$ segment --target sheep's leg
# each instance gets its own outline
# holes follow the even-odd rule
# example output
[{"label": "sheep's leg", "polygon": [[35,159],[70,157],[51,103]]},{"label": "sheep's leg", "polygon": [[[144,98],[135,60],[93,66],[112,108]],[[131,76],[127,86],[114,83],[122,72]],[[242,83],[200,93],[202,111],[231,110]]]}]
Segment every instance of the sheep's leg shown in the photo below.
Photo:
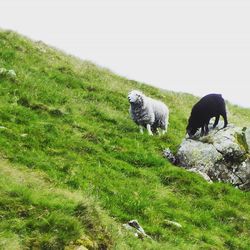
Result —
[{"label": "sheep's leg", "polygon": [[165,122],[165,123],[160,126],[162,127],[157,128],[157,131],[159,135],[163,135],[167,132],[168,120],[167,118]]},{"label": "sheep's leg", "polygon": [[204,125],[203,127],[202,125],[201,130],[200,136],[202,137],[204,134]]},{"label": "sheep's leg", "polygon": [[143,126],[140,125],[139,128],[141,134],[143,134]]},{"label": "sheep's leg", "polygon": [[164,135],[166,132],[166,128],[160,128],[161,134],[162,135]]},{"label": "sheep's leg", "polygon": [[163,136],[166,132],[167,134],[168,124],[168,117],[167,117],[164,127],[162,129],[162,134]]},{"label": "sheep's leg", "polygon": [[157,128],[157,132],[159,135],[163,135],[167,132],[165,130],[161,128]]},{"label": "sheep's leg", "polygon": [[215,121],[213,125],[213,127],[214,129],[217,125],[218,124],[220,115],[217,115]]},{"label": "sheep's leg", "polygon": [[221,114],[224,120],[224,127],[223,128],[227,127],[228,121],[227,120],[227,116],[226,112],[224,112]]},{"label": "sheep's leg", "polygon": [[169,122],[169,115],[168,113],[165,121],[165,125],[163,130],[165,131],[164,134],[167,133]]},{"label": "sheep's leg", "polygon": [[160,136],[161,135],[163,134],[163,130],[161,128],[157,128],[157,132]]},{"label": "sheep's leg", "polygon": [[207,135],[209,131],[208,124],[207,122],[205,125],[205,133],[203,134]]},{"label": "sheep's leg", "polygon": [[147,127],[146,125],[148,132],[149,135],[153,135],[152,131],[151,130],[151,125],[149,124],[147,124]]}]

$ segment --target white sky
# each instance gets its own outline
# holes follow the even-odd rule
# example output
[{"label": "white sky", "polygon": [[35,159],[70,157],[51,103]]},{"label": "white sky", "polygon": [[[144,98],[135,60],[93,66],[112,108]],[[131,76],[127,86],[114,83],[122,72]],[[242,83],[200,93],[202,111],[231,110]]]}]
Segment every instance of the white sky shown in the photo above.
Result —
[{"label": "white sky", "polygon": [[250,1],[244,0],[130,0],[0,0],[0,27],[14,30],[36,40],[42,40],[47,43],[83,59],[88,59],[117,73],[128,78],[148,83],[166,89],[192,93],[200,96],[210,93],[222,93],[224,97],[232,102],[243,106],[250,107]]}]

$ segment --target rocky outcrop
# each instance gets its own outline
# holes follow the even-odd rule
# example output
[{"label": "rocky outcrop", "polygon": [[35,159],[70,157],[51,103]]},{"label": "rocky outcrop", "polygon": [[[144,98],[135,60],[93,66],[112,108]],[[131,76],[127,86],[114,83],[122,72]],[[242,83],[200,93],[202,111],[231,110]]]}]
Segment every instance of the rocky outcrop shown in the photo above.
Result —
[{"label": "rocky outcrop", "polygon": [[250,129],[235,127],[234,125],[230,125],[224,129],[211,129],[207,136],[192,138],[194,139],[185,138],[182,142],[175,157],[177,165],[184,167],[190,171],[196,172],[203,176],[208,181],[221,181],[229,183],[244,190],[250,190],[250,136]]}]

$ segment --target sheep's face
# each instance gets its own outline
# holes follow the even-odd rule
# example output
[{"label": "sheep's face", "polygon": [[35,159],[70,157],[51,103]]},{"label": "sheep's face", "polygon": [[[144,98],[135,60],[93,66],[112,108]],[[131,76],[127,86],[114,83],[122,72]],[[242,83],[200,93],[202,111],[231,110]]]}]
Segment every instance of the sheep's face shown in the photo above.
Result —
[{"label": "sheep's face", "polygon": [[197,131],[198,131],[199,127],[196,123],[194,119],[191,118],[193,117],[190,117],[188,123],[187,127],[186,128],[186,132],[188,133],[189,137],[190,137],[194,136]]},{"label": "sheep's face", "polygon": [[187,127],[187,129],[186,130],[189,136],[190,137],[194,136],[198,129],[198,128],[191,127]]},{"label": "sheep's face", "polygon": [[129,91],[128,98],[129,102],[132,104],[136,104],[138,105],[143,103],[143,95],[144,97],[143,93],[139,92],[141,91],[134,90],[130,92]]}]

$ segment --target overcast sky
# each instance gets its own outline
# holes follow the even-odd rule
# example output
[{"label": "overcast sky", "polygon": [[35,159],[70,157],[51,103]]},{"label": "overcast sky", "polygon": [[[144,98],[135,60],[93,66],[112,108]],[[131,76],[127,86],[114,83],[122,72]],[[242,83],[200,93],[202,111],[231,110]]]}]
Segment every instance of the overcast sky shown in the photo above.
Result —
[{"label": "overcast sky", "polygon": [[166,89],[192,93],[201,96],[210,93],[222,93],[224,97],[232,102],[243,106],[250,107],[250,1],[244,0],[126,0],[0,0],[0,27],[14,30],[36,40],[42,40],[47,43],[83,59],[88,59],[117,73],[128,78],[140,81]]}]

